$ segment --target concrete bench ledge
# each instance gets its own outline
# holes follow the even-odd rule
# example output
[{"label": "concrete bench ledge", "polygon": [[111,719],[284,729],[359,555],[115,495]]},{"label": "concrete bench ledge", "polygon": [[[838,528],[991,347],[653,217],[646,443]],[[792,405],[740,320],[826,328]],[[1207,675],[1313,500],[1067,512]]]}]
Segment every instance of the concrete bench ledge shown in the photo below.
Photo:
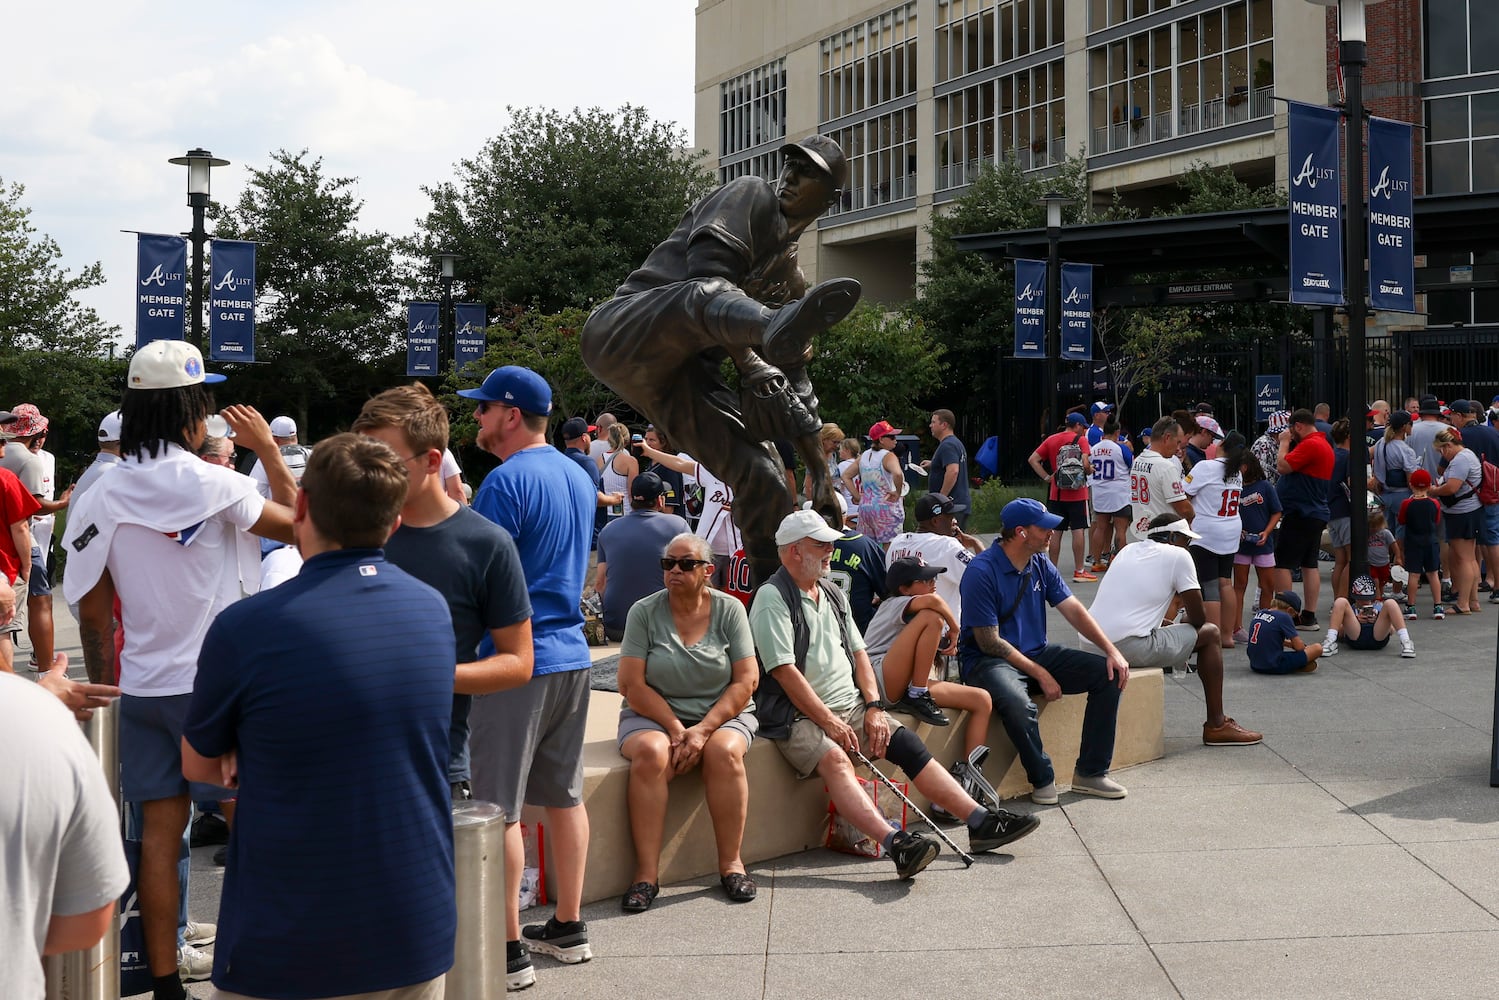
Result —
[{"label": "concrete bench ledge", "polygon": [[[584,747],[584,794],[591,830],[584,895],[587,902],[621,895],[630,883],[635,863],[626,806],[629,765],[615,747],[620,695],[596,690],[592,693]],[[822,846],[829,798],[817,777],[799,782],[772,742],[757,738],[746,757],[750,800],[741,854],[747,865]],[[695,771],[672,780],[661,864],[661,882],[670,884],[715,873],[717,866],[711,822],[704,799],[700,773]],[[1163,755],[1164,682],[1159,669],[1133,670],[1121,703],[1114,763],[1116,769],[1156,759]],[[1056,767],[1058,784],[1069,784],[1077,755],[1085,697],[1071,696],[1041,707],[1040,724],[1044,741]],[[1030,788],[1011,744],[997,718],[991,726],[986,774],[1005,799],[1029,794]],[[914,727],[936,759],[946,768],[962,753],[964,713],[951,712],[952,726],[932,727],[902,716],[900,720]],[[911,798],[924,809],[928,804],[912,787]]]}]

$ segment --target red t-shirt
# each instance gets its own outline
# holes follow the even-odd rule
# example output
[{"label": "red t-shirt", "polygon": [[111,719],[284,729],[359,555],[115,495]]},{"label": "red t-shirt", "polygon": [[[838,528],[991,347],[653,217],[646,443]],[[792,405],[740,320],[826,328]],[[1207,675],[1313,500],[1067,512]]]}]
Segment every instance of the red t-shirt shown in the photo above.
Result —
[{"label": "red t-shirt", "polygon": [[1324,434],[1315,433],[1302,439],[1289,450],[1286,456],[1286,461],[1293,471],[1305,474],[1313,478],[1328,481],[1332,480],[1335,461],[1334,450]]},{"label": "red t-shirt", "polygon": [[[1079,445],[1084,456],[1091,454],[1085,427],[1081,433],[1077,434],[1067,430],[1061,431],[1047,437],[1037,449],[1050,471],[1055,474],[1057,467],[1059,450],[1062,446],[1075,443]],[[1086,501],[1089,497],[1086,477],[1083,486],[1077,489],[1058,489],[1054,478],[1049,486],[1049,496],[1051,500],[1070,501]]]},{"label": "red t-shirt", "polygon": [[14,584],[24,559],[29,565],[30,553],[17,553],[9,528],[13,525],[32,516],[40,509],[40,504],[32,494],[23,487],[16,475],[7,469],[0,468],[0,519],[5,530],[0,531],[0,570],[8,583]]}]

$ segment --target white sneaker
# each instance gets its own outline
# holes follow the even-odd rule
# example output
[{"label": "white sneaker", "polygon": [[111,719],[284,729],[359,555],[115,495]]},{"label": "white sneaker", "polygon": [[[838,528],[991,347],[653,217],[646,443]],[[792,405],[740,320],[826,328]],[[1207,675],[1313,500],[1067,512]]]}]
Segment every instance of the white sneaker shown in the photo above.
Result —
[{"label": "white sneaker", "polygon": [[189,920],[185,925],[184,938],[186,944],[195,947],[200,947],[212,944],[216,939],[216,924],[204,922],[200,923]]},{"label": "white sneaker", "polygon": [[1074,775],[1071,790],[1077,793],[1112,799],[1121,799],[1127,796],[1127,789],[1107,775],[1106,774],[1095,776]]},{"label": "white sneaker", "polygon": [[213,956],[210,951],[200,950],[190,945],[184,945],[177,950],[179,976],[185,982],[208,980],[213,972]]},{"label": "white sneaker", "polygon": [[1338,644],[1336,640],[1330,639],[1323,644],[1322,657],[1324,658],[1338,655],[1339,649]]},{"label": "white sneaker", "polygon": [[1417,655],[1412,641],[1408,639],[1401,642],[1401,650],[1400,654],[1402,658],[1413,658]]},{"label": "white sneaker", "polygon": [[1030,796],[1033,803],[1043,805],[1056,805],[1059,800],[1059,794],[1057,784],[1053,781],[1045,785],[1035,787]]}]

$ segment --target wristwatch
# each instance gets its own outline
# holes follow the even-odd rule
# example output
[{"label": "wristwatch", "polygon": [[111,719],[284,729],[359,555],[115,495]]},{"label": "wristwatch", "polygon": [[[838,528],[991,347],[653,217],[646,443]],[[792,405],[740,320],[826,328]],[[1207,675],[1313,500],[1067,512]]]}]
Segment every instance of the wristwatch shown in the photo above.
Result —
[{"label": "wristwatch", "polygon": [[866,701],[864,706],[866,710],[873,708],[876,708],[885,711],[889,710],[887,702],[881,699],[874,699],[876,700]]}]

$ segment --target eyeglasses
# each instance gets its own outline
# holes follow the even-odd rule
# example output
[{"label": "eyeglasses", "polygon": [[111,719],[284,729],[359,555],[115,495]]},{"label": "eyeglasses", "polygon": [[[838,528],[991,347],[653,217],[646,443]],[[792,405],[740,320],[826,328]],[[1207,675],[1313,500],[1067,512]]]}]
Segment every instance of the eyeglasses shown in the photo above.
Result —
[{"label": "eyeglasses", "polygon": [[674,567],[684,572],[690,572],[698,567],[711,565],[711,561],[683,557],[679,558],[667,557],[662,557],[659,563],[663,571],[668,571]]}]

